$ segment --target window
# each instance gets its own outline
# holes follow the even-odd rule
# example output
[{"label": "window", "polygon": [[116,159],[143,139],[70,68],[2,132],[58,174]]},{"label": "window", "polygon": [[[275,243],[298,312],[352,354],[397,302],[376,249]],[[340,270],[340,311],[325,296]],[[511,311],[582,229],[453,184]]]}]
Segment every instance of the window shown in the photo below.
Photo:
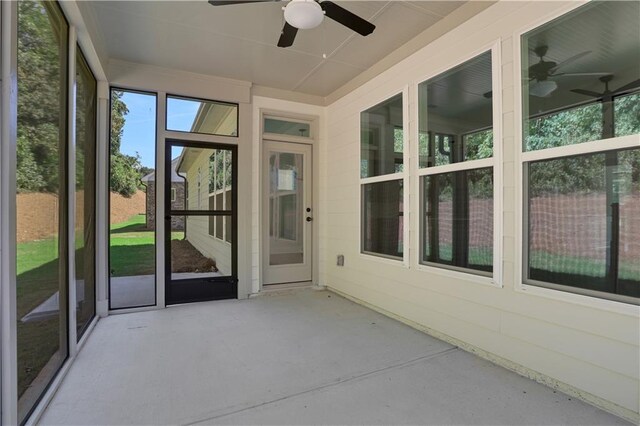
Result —
[{"label": "window", "polygon": [[[524,227],[523,281],[528,284],[637,304],[640,296],[640,216],[637,212],[640,201],[640,149],[635,136],[640,132],[640,82],[637,71],[640,67],[640,2],[592,2],[523,35],[522,40],[523,145]],[[589,33],[600,42],[585,48],[582,28],[589,28]],[[585,148],[575,150],[576,143]]]},{"label": "window", "polygon": [[404,148],[405,140],[403,116],[403,95],[399,94],[361,113],[361,249],[363,253],[396,259],[403,259],[404,251],[404,241],[403,194],[405,174],[404,169]]},{"label": "window", "polygon": [[96,178],[96,118],[97,82],[86,62],[79,46],[76,46],[76,118],[75,187],[75,207],[76,211],[75,240],[76,319],[78,341],[95,315],[95,242]]},{"label": "window", "polygon": [[419,84],[419,116],[418,161],[420,181],[420,242],[421,246],[420,260],[422,264],[488,276],[493,275],[495,237],[494,232],[494,148],[492,82],[492,53],[488,51],[444,73]]},{"label": "window", "polygon": [[157,224],[156,217],[156,190],[157,186],[155,170],[156,162],[156,94],[112,89],[111,94],[111,121],[109,182],[111,194],[110,203],[109,266],[110,271],[109,290],[109,299],[110,309],[117,309],[156,305],[156,256],[155,251],[156,243],[155,232]]},{"label": "window", "polygon": [[310,138],[311,136],[311,125],[308,123],[290,120],[271,118],[264,118],[264,133],[270,133],[274,134]]},{"label": "window", "polygon": [[176,188],[171,188],[171,201],[172,203],[176,201],[176,195],[177,193]]},{"label": "window", "polygon": [[172,131],[209,134],[213,135],[228,136],[238,136],[238,105],[229,103],[203,100],[167,95],[167,106],[166,129]]},{"label": "window", "polygon": [[[231,210],[232,185],[232,154],[230,150],[215,149],[209,158],[209,180],[208,184],[209,192],[209,210],[226,211]],[[208,227],[208,234],[220,240],[231,243],[231,218],[225,215],[209,216]]]},{"label": "window", "polygon": [[21,1],[17,5],[18,10],[17,49],[17,150],[16,241],[16,317],[18,422],[23,423],[32,411],[68,356],[68,218],[67,208],[72,199],[66,182],[75,182],[68,174],[67,154],[68,32],[68,25],[57,2]]}]

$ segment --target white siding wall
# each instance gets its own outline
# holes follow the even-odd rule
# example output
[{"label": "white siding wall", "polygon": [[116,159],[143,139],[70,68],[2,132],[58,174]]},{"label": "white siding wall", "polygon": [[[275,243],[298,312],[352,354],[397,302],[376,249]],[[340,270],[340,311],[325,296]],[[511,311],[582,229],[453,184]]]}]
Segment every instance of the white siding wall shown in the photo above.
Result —
[{"label": "white siding wall", "polygon": [[[521,203],[517,186],[519,145],[515,132],[517,117],[515,113],[514,61],[518,61],[514,46],[514,37],[540,20],[577,5],[557,2],[501,2],[496,4],[334,103],[327,108],[327,141],[323,149],[321,195],[325,216],[321,231],[324,272],[321,283],[440,336],[448,338],[516,370],[575,394],[617,414],[633,419],[638,419],[639,401],[640,327],[638,307],[553,291],[523,291],[516,279],[520,266],[516,248],[521,242],[516,226]],[[431,270],[416,270],[417,256],[413,252],[407,267],[400,262],[384,261],[360,254],[359,184],[360,146],[359,113],[408,85],[410,95],[414,85],[468,58],[496,41],[500,45],[502,76],[502,182],[503,208],[499,227],[503,248],[502,263],[494,266],[502,269],[502,287],[484,284],[472,277]],[[418,213],[416,183],[411,180],[413,191],[406,207],[410,214],[404,218],[411,223],[409,246],[412,252],[416,249],[417,230],[413,218]],[[337,254],[345,254],[345,267],[336,266]],[[414,113],[410,111],[410,129],[415,129]],[[501,92],[494,88],[494,98]],[[410,108],[417,104],[412,98]]]},{"label": "white siding wall", "polygon": [[[205,256],[214,259],[219,272],[225,275],[231,275],[232,271],[231,244],[220,240],[210,235],[208,226],[209,220],[209,216],[191,216],[187,218],[186,239]],[[203,210],[208,208],[209,204],[209,178],[208,174],[209,170],[209,162],[210,150],[203,150],[199,157],[193,163],[187,172],[187,182],[189,182],[189,193],[188,197],[189,209],[195,210],[199,209]],[[198,168],[201,168],[200,199],[200,203],[198,208]]]}]

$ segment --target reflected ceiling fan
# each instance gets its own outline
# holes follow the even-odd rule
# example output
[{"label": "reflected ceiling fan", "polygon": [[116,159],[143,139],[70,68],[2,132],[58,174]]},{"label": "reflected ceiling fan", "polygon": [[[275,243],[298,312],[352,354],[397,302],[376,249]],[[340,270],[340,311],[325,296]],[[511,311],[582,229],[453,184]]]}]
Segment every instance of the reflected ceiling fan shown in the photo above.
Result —
[{"label": "reflected ceiling fan", "polygon": [[[310,29],[319,25],[323,20],[325,15],[331,19],[349,28],[363,36],[371,34],[375,30],[375,25],[330,1],[306,0],[291,0],[283,7],[284,11],[285,24],[278,42],[278,47],[288,47],[292,45],[299,29]],[[210,5],[217,6],[269,2],[278,2],[282,0],[209,0]]]},{"label": "reflected ceiling fan", "polygon": [[640,79],[631,82],[613,91],[609,89],[609,82],[613,80],[614,75],[610,74],[599,78],[599,79],[605,86],[604,91],[600,93],[588,90],[580,89],[573,89],[570,91],[583,95],[600,99],[601,98],[609,102],[613,95],[630,91],[640,88]]},{"label": "reflected ceiling fan", "polygon": [[544,60],[548,50],[548,45],[541,45],[536,47],[533,51],[539,58],[538,62],[530,66],[528,70],[528,74],[530,83],[529,92],[532,96],[541,97],[546,97],[556,90],[558,86],[556,82],[552,79],[558,77],[581,76],[605,76],[611,73],[601,72],[585,72],[567,73],[557,72],[562,68],[590,54],[592,51],[585,51],[577,54],[559,63],[549,60]]}]

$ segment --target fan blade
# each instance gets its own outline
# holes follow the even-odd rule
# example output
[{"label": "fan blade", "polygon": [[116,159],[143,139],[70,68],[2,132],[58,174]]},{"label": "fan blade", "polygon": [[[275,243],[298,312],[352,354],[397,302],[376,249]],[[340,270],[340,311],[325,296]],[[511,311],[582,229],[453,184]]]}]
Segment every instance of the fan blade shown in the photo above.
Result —
[{"label": "fan blade", "polygon": [[280,38],[277,45],[279,47],[288,47],[292,45],[297,34],[298,28],[291,26],[289,23],[285,22]]},{"label": "fan blade", "polygon": [[580,94],[591,97],[599,98],[603,96],[603,94],[587,90],[579,89],[571,89],[572,92]]},{"label": "fan blade", "polygon": [[232,5],[249,3],[270,2],[277,2],[282,0],[208,0],[208,3],[214,6],[217,6]]},{"label": "fan blade", "polygon": [[611,73],[603,72],[579,72],[575,73],[567,73],[551,74],[550,77],[557,77],[568,76],[572,77],[581,76],[600,76],[611,75]]},{"label": "fan blade", "polygon": [[616,90],[616,93],[630,91],[633,89],[640,88],[640,79],[638,79]]},{"label": "fan blade", "polygon": [[326,15],[326,16],[343,25],[364,36],[371,34],[375,30],[375,25],[330,1],[324,1],[319,3]]},{"label": "fan blade", "polygon": [[552,74],[560,68],[568,65],[574,62],[591,53],[591,51],[584,51],[569,58],[563,61],[558,64],[553,68],[549,70],[551,74]]}]

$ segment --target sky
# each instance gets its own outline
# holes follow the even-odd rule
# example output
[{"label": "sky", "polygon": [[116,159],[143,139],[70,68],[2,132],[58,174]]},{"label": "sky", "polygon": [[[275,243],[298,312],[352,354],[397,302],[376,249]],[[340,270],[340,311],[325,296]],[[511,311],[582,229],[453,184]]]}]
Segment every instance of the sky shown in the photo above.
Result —
[{"label": "sky", "polygon": [[[121,152],[128,155],[134,155],[138,154],[141,158],[142,165],[146,167],[155,168],[156,108],[156,99],[155,95],[130,92],[124,92],[122,99],[130,111],[125,117],[121,147]],[[169,128],[176,130],[188,131],[191,127],[200,103],[178,99],[169,99],[167,123]]]}]

